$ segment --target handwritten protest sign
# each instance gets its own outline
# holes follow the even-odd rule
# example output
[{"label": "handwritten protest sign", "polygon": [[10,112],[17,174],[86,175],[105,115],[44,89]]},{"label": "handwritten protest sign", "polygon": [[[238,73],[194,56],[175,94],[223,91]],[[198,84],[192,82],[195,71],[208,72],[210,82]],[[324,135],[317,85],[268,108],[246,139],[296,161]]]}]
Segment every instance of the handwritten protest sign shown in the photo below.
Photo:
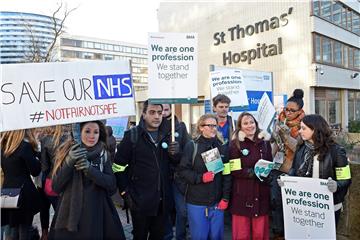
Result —
[{"label": "handwritten protest sign", "polygon": [[211,96],[214,97],[219,94],[224,94],[228,96],[231,100],[230,107],[238,107],[243,109],[247,109],[249,104],[244,81],[241,70],[231,69],[222,69],[216,71],[210,72],[210,82]]},{"label": "handwritten protest sign", "polygon": [[148,46],[148,70],[149,74],[148,78],[149,94],[149,101],[152,103],[156,103],[160,104],[165,103],[196,103],[198,95],[197,88],[197,68],[198,64],[197,59],[197,33],[149,33]]},{"label": "handwritten protest sign", "polygon": [[335,222],[334,210],[333,195],[327,188],[327,180],[322,179],[295,177],[281,176],[281,180],[284,182],[284,186],[281,187],[283,207],[284,211],[285,237],[287,239],[336,239]]},{"label": "handwritten protest sign", "polygon": [[62,124],[126,116],[135,114],[133,91],[129,62],[127,61],[85,61],[83,62],[30,63],[24,64],[8,64],[0,66],[1,107],[0,128],[1,131],[39,127]]}]

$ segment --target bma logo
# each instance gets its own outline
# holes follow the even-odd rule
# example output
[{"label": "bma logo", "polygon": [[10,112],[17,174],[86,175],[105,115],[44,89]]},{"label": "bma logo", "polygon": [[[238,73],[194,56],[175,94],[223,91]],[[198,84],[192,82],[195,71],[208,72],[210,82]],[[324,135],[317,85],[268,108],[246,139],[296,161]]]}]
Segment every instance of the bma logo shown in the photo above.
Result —
[{"label": "bma logo", "polygon": [[131,75],[129,74],[119,74],[117,75],[97,75],[93,76],[93,83],[94,89],[95,99],[102,99],[121,98],[125,98],[132,97],[132,86]]}]

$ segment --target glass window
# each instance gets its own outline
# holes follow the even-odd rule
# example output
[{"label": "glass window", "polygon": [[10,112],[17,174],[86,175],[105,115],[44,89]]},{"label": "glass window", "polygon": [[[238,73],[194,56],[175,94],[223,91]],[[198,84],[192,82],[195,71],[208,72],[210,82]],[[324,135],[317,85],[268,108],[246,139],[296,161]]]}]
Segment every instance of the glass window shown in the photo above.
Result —
[{"label": "glass window", "polygon": [[313,14],[319,16],[320,16],[320,10],[319,5],[320,1],[319,0],[315,0],[314,2],[313,0]]},{"label": "glass window", "polygon": [[342,8],[342,15],[341,26],[346,29],[347,21],[347,10],[346,8]]},{"label": "glass window", "polygon": [[340,91],[338,90],[320,88],[316,88],[315,91],[315,113],[321,115],[327,120],[329,124],[340,124],[341,122],[341,108]]},{"label": "glass window", "polygon": [[320,36],[316,35],[315,36],[315,60],[317,61],[321,61],[321,40]]},{"label": "glass window", "polygon": [[101,45],[103,44],[95,42],[94,44],[94,48],[97,49],[101,49]]},{"label": "glass window", "polygon": [[352,31],[356,34],[360,35],[360,15],[355,13],[356,12],[353,12],[352,19]]},{"label": "glass window", "polygon": [[347,46],[343,46],[343,65],[344,67],[348,67],[349,66],[348,61],[349,63],[348,58],[348,48]]},{"label": "glass window", "polygon": [[360,50],[358,49],[354,49],[354,68],[360,69]]},{"label": "glass window", "polygon": [[321,16],[326,19],[330,21],[331,21],[331,1],[322,1],[321,4]]},{"label": "glass window", "polygon": [[322,54],[323,52],[322,58],[324,62],[326,62],[331,63],[332,61],[332,55],[331,40],[326,38],[323,38],[322,41]]},{"label": "glass window", "polygon": [[120,51],[120,49],[118,45],[114,45],[114,51]]},{"label": "glass window", "polygon": [[340,100],[330,100],[328,103],[329,109],[329,113],[328,120],[329,124],[337,124],[341,122],[340,116],[341,110],[341,105]]},{"label": "glass window", "polygon": [[353,53],[354,49],[349,47],[349,68],[353,68],[354,66],[354,51]]},{"label": "glass window", "polygon": [[351,18],[352,12],[351,11],[347,11],[347,28],[350,32],[352,28],[352,16]]},{"label": "glass window", "polygon": [[342,64],[342,44],[338,42],[334,42],[334,63],[340,65]]},{"label": "glass window", "polygon": [[341,4],[338,2],[334,2],[332,6],[333,6],[333,10],[332,8],[333,14],[333,22],[338,25],[341,25],[341,16],[342,4]]}]

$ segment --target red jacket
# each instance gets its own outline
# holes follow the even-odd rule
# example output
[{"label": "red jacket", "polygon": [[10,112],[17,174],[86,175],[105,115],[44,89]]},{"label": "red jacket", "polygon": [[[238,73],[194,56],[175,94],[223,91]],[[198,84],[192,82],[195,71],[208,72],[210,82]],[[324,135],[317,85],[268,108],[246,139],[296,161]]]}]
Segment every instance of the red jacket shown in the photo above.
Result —
[{"label": "red jacket", "polygon": [[247,149],[249,153],[245,157],[241,152],[236,145],[236,141],[240,140],[235,139],[230,142],[229,153],[229,160],[234,159],[241,158],[241,170],[232,171],[232,191],[230,203],[230,213],[237,215],[251,217],[255,217],[268,214],[270,209],[270,187],[268,183],[262,182],[256,177],[253,171],[255,163],[261,158],[272,162],[271,146],[269,142],[256,137],[254,142],[246,137],[244,141],[240,142],[240,150]]}]

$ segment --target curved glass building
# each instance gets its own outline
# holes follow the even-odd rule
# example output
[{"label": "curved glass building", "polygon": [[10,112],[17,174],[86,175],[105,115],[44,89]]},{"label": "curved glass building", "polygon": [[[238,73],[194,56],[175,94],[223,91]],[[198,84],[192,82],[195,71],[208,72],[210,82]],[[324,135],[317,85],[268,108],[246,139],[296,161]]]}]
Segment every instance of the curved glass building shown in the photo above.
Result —
[{"label": "curved glass building", "polygon": [[[0,11],[0,64],[12,63],[33,62],[40,62],[44,61],[43,59],[47,52],[50,44],[54,38],[54,25],[52,17],[49,16],[31,13]],[[33,59],[35,55],[37,59]],[[57,18],[56,22],[60,21]]]}]

